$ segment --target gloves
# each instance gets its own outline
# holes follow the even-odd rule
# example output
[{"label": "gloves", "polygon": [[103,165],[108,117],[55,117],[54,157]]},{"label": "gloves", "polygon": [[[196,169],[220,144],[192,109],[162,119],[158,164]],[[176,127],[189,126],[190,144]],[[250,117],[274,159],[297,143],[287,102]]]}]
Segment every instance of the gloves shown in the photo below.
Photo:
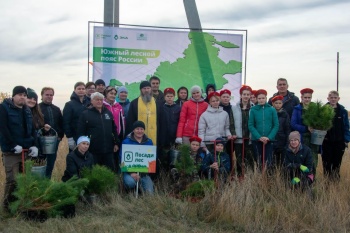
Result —
[{"label": "gloves", "polygon": [[76,146],[76,144],[74,138],[70,137],[72,138],[68,138],[68,142],[69,148],[70,150],[74,150]]},{"label": "gloves", "polygon": [[34,146],[30,147],[28,151],[30,153],[28,155],[32,157],[37,157],[38,155],[38,148]]},{"label": "gloves", "polygon": [[308,167],[304,166],[305,165],[300,165],[300,170],[305,173],[308,173],[309,171]]},{"label": "gloves", "polygon": [[294,177],[291,182],[293,185],[300,183],[300,179],[298,177]]},{"label": "gloves", "polygon": [[18,154],[21,153],[23,148],[21,147],[23,146],[17,145],[13,148],[14,153]]},{"label": "gloves", "polygon": [[175,143],[180,144],[181,144],[183,143],[183,139],[181,137],[177,137],[179,138],[176,138]]}]

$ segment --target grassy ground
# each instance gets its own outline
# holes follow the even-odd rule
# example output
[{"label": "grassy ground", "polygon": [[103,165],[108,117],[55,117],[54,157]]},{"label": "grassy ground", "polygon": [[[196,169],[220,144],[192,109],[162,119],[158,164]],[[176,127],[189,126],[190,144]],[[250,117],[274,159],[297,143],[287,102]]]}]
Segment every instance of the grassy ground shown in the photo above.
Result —
[{"label": "grassy ground", "polygon": [[[235,182],[224,188],[219,192],[208,194],[200,203],[192,203],[172,198],[167,195],[164,187],[160,184],[155,196],[146,196],[136,199],[132,194],[128,195],[116,193],[110,193],[105,201],[100,200],[94,205],[90,206],[79,203],[77,207],[77,216],[72,219],[64,219],[58,218],[50,219],[43,223],[32,222],[6,216],[5,212],[0,214],[0,232],[7,232],[345,232],[350,230],[350,166],[349,151],[346,151],[343,161],[341,172],[341,181],[337,184],[330,184],[322,177],[322,168],[319,163],[318,169],[317,182],[313,188],[314,198],[312,202],[306,193],[293,192],[285,188],[278,177],[268,178],[264,177],[259,174],[248,174],[244,182]],[[65,166],[65,157],[67,153],[67,145],[65,140],[60,146],[58,159],[53,174],[53,179],[60,180]],[[1,186],[4,187],[4,175],[3,166],[0,165]],[[1,187],[0,192],[1,197],[3,191]]]}]

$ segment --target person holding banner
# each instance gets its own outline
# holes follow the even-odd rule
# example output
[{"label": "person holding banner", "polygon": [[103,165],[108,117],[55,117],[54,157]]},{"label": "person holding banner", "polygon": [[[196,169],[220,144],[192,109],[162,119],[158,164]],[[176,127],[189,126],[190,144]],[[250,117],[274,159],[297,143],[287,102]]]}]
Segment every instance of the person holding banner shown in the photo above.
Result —
[{"label": "person holding banner", "polygon": [[[149,194],[153,194],[154,192],[153,182],[148,173],[145,173],[139,174],[135,172],[130,172],[132,173],[123,173],[123,182],[124,186],[127,190],[131,190],[135,188],[138,184],[138,182],[141,182],[141,186],[144,192],[148,193]],[[133,123],[132,127],[132,131],[122,143],[122,148],[124,144],[125,145],[153,145],[153,143],[151,139],[147,137],[148,136],[144,133],[146,128],[144,122],[140,121],[137,121]],[[122,161],[122,150],[120,150],[120,161]]]}]

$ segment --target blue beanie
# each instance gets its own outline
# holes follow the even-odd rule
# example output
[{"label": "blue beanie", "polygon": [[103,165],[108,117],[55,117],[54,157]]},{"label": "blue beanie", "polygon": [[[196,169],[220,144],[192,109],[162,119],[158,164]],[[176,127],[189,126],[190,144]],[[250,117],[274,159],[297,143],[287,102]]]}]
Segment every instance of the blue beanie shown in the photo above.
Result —
[{"label": "blue beanie", "polygon": [[225,140],[224,139],[219,137],[220,138],[216,138],[216,139],[215,142],[216,140],[216,145],[220,144],[225,145]]},{"label": "blue beanie", "polygon": [[90,145],[90,138],[86,136],[80,136],[77,141],[77,145],[78,145],[82,142],[88,142]]},{"label": "blue beanie", "polygon": [[117,93],[124,92],[128,93],[128,91],[126,87],[124,86],[120,86],[117,91],[119,92]]}]

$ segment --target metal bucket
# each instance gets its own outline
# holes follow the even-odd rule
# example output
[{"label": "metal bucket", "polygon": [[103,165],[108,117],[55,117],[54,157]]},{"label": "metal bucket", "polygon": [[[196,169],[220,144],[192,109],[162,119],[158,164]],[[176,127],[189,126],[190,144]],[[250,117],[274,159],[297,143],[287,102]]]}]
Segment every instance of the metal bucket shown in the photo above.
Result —
[{"label": "metal bucket", "polygon": [[168,153],[169,153],[170,166],[175,166],[176,162],[178,159],[180,152],[179,150],[174,149],[170,149]]},{"label": "metal bucket", "polygon": [[46,168],[47,166],[45,165],[43,166],[33,166],[31,172],[33,174],[41,177],[45,177],[46,173]]},{"label": "metal bucket", "polygon": [[50,130],[52,129],[55,133],[55,136],[44,136],[41,134],[40,133],[43,129],[42,127],[41,131],[39,131],[39,137],[41,149],[42,154],[54,154],[56,153],[56,149],[58,140],[58,135],[56,131],[52,128]]},{"label": "metal bucket", "polygon": [[311,134],[311,139],[310,143],[317,145],[322,145],[324,139],[327,133],[327,131],[321,130],[313,130],[313,132]]}]

